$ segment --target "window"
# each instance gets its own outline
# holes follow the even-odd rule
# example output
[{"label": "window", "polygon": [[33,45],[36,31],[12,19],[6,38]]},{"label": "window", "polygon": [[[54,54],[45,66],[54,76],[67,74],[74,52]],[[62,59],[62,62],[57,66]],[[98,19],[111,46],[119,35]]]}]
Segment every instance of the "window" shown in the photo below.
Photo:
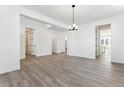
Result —
[{"label": "window", "polygon": [[101,44],[104,44],[104,39],[101,39]]}]

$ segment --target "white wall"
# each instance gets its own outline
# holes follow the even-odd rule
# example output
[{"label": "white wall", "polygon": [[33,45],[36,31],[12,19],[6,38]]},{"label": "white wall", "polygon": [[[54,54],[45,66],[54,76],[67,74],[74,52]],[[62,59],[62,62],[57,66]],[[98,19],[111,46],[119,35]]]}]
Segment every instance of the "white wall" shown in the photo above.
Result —
[{"label": "white wall", "polygon": [[114,18],[113,17],[112,28],[112,39],[111,37],[112,45],[112,60],[113,62],[124,63],[124,42],[123,44],[124,36],[124,24],[123,26],[124,22],[124,15],[120,16],[118,16]]},{"label": "white wall", "polygon": [[124,21],[124,15],[119,15],[121,16],[117,16],[106,19],[96,21],[86,24],[80,26],[79,31],[75,32],[70,32],[69,37],[69,55],[73,56],[77,56],[90,58],[95,59],[95,50],[96,52],[95,43],[95,27],[101,25],[105,24],[109,24],[109,23],[111,24],[111,28],[112,34],[111,32],[112,36],[111,34],[112,42],[112,62],[115,62],[124,63],[124,45],[122,41],[123,39],[124,41],[124,35],[123,37],[124,31],[123,32],[124,28],[124,25],[123,27]]},{"label": "white wall", "polygon": [[21,40],[20,38],[21,42],[21,46],[20,49],[21,47],[20,53],[21,51],[21,59],[24,59],[25,57],[25,27],[32,28],[34,32],[34,39],[33,41],[35,42],[33,42],[35,54],[37,56],[51,55],[52,53],[52,35],[51,31],[50,31],[46,28],[46,24],[32,19],[22,16],[21,17],[21,22],[20,20],[21,24]]},{"label": "white wall", "polygon": [[77,56],[89,58],[94,58],[94,54],[93,54],[95,50],[94,49],[94,43],[95,43],[93,39],[94,35],[94,30],[93,32],[90,24],[86,24],[81,26],[80,26],[79,30],[74,32],[70,32],[69,35],[69,55],[72,56]]},{"label": "white wall", "polygon": [[19,17],[16,11],[16,8],[12,6],[11,7],[9,6],[0,6],[0,14],[1,12],[0,17],[0,74],[3,73],[15,70],[20,69],[20,65],[19,58],[20,60],[19,49]]}]

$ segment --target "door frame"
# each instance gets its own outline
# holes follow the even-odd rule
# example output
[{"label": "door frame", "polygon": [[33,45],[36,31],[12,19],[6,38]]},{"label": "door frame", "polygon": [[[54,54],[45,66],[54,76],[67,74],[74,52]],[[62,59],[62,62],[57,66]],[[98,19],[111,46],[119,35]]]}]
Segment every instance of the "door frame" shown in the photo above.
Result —
[{"label": "door frame", "polygon": [[[24,41],[25,49],[24,54],[25,52],[25,59],[26,57],[26,31],[32,31],[32,47],[31,45],[33,51],[34,49],[33,50],[34,44],[34,39],[33,41],[34,37],[34,29],[33,29],[29,27],[25,27],[24,30]],[[31,50],[31,55],[34,55],[32,52]]]}]

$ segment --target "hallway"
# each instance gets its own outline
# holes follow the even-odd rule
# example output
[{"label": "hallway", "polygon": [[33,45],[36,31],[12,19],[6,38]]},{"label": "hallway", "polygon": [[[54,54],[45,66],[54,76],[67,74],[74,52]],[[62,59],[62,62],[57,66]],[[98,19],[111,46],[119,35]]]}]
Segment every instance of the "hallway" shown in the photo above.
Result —
[{"label": "hallway", "polygon": [[111,64],[111,50],[106,50],[101,56],[97,57],[96,61],[97,60],[99,61],[97,62],[108,63],[106,64]]},{"label": "hallway", "polygon": [[70,57],[64,54],[54,54],[50,56],[36,57],[32,57],[21,61],[21,70],[15,71],[8,73],[0,75],[0,86],[6,86],[15,87],[19,86],[19,87],[23,86],[28,87],[36,87],[34,86],[41,87],[64,87],[68,87],[66,86],[73,87],[84,87],[88,86],[89,87],[93,87],[97,86],[98,87],[102,86],[105,87],[110,86],[108,87],[117,86],[124,86],[124,65],[120,64],[112,63],[109,64],[103,63],[97,60],[93,60],[84,58],[76,57]]}]

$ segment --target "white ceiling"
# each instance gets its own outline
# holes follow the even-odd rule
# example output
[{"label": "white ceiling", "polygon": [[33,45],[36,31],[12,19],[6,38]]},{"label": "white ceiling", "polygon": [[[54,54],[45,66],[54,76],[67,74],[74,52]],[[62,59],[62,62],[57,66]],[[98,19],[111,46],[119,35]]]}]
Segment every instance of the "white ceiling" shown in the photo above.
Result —
[{"label": "white ceiling", "polygon": [[[78,25],[90,22],[92,21],[101,19],[117,15],[124,13],[124,6],[118,5],[78,5],[77,7],[76,5],[75,12],[75,21]],[[72,22],[72,9],[71,5],[27,5],[23,6],[25,7],[32,10],[37,11],[35,12],[41,13],[41,14],[54,19],[64,23],[68,25],[70,25]]]}]

